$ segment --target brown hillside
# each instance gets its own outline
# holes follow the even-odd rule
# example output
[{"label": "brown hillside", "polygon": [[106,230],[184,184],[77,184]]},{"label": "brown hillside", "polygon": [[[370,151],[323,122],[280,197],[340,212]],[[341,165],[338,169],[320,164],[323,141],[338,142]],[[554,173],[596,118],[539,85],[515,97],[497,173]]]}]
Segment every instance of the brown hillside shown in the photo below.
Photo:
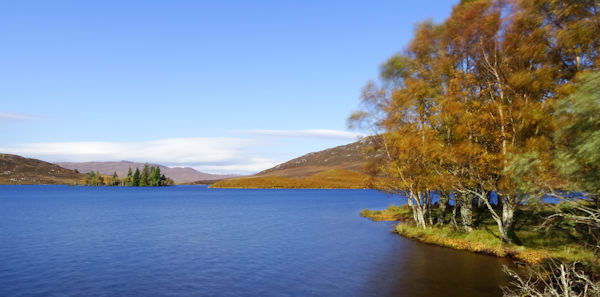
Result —
[{"label": "brown hillside", "polygon": [[214,183],[211,187],[220,188],[342,188],[353,189],[368,188],[368,176],[362,171],[368,160],[378,156],[374,154],[365,154],[365,149],[377,140],[373,137],[368,137],[359,141],[346,145],[336,147],[317,152],[307,154],[258,173],[254,176],[250,177],[227,179]]},{"label": "brown hillside", "polygon": [[367,180],[367,176],[358,172],[340,169],[333,169],[317,173],[308,177],[293,178],[282,176],[258,176],[223,180],[215,183],[210,187],[217,188],[277,188],[296,189],[300,188],[321,189],[361,189],[368,188]]},{"label": "brown hillside", "polygon": [[72,170],[66,169],[54,164],[35,159],[25,158],[20,156],[8,154],[0,154],[0,184],[77,184],[83,178],[83,174],[78,173]]},{"label": "brown hillside", "polygon": [[375,155],[365,155],[364,150],[366,147],[372,145],[375,140],[375,137],[366,137],[359,141],[353,143],[332,148],[317,152],[307,154],[258,173],[256,176],[281,176],[298,178],[311,176],[317,173],[327,171],[333,169],[342,169],[362,173],[367,160],[375,157]]}]

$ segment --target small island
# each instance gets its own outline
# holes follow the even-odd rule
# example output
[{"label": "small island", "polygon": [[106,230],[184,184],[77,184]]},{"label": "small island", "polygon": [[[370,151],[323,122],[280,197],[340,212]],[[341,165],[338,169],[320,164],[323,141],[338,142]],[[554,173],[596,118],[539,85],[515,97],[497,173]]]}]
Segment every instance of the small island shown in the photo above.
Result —
[{"label": "small island", "polygon": [[141,187],[158,187],[174,185],[174,181],[163,174],[162,175],[159,166],[150,166],[146,163],[141,172],[138,167],[133,173],[130,167],[127,174],[124,178],[120,178],[115,171],[112,176],[101,175],[99,172],[91,171],[85,175],[81,182],[82,185],[91,186],[118,186]]}]

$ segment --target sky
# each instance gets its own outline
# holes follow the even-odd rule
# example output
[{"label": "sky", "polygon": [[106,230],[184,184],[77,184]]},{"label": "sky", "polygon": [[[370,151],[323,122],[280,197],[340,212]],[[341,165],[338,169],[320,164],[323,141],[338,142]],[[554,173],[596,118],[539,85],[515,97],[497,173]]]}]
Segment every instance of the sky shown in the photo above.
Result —
[{"label": "sky", "polygon": [[0,1],[0,153],[11,153],[52,162],[69,161],[131,161],[160,163],[169,166],[189,166],[204,172],[251,174],[307,153],[354,142],[368,132],[347,129],[346,120],[351,113],[358,109],[361,89],[369,80],[377,80],[380,64],[395,53],[403,50],[412,37],[415,24],[426,20],[441,22],[448,17],[457,0],[391,1],[151,1],[24,1]]}]

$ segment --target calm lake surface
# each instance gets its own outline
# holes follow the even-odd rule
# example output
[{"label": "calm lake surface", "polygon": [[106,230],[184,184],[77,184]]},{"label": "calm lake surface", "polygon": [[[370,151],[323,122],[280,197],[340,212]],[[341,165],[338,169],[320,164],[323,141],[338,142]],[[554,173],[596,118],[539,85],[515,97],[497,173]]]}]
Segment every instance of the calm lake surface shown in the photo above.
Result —
[{"label": "calm lake surface", "polygon": [[119,188],[52,186],[0,186],[0,296],[337,296],[501,296],[499,285],[507,282],[500,265],[511,263],[501,259],[422,244],[392,234],[393,223],[368,221],[358,214],[362,208],[382,209],[393,203],[400,204],[401,200],[372,190],[257,190],[211,189],[201,186],[181,186],[162,188]]}]

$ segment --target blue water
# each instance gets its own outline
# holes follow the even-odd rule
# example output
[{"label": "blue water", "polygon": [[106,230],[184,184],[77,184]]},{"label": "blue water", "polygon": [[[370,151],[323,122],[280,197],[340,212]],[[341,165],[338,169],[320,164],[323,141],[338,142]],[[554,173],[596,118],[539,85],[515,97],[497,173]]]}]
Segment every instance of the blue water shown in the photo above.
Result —
[{"label": "blue water", "polygon": [[182,186],[159,188],[40,186],[0,186],[0,296],[501,296],[498,285],[507,281],[499,268],[506,260],[417,243],[392,234],[392,223],[370,221],[359,216],[362,208],[380,209],[401,201],[372,190],[257,190],[211,189],[201,186]]}]

